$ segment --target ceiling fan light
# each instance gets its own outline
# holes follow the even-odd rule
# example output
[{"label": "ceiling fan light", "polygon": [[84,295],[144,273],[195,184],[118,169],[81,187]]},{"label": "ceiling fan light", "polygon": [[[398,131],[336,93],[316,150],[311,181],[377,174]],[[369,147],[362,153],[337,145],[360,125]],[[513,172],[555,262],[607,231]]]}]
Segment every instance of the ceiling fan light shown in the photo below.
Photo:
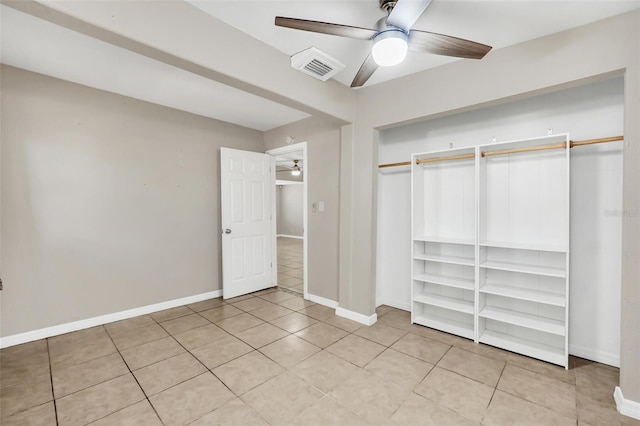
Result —
[{"label": "ceiling fan light", "polygon": [[292,177],[293,176],[300,176],[301,172],[302,171],[298,168],[295,168],[291,170]]},{"label": "ceiling fan light", "polygon": [[402,62],[405,58],[408,50],[407,35],[402,31],[398,29],[394,29],[379,33],[374,39],[374,43],[372,49],[372,55],[375,62],[380,66],[393,66]]}]

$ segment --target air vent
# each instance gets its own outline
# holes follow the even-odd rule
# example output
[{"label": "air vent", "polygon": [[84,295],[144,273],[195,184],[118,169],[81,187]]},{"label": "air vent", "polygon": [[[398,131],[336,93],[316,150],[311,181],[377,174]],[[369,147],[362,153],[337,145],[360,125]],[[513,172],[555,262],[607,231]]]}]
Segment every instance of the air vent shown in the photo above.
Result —
[{"label": "air vent", "polygon": [[311,46],[310,48],[295,54],[291,57],[291,67],[320,80],[325,81],[332,77],[345,68],[345,65],[341,63],[321,50]]}]

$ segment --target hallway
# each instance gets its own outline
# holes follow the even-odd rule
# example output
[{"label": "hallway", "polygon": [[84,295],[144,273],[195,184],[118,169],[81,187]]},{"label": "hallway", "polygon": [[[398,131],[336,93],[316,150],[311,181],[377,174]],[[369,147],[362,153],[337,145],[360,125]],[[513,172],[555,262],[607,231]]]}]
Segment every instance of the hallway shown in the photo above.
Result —
[{"label": "hallway", "polygon": [[304,274],[303,253],[303,240],[299,239],[284,237],[277,237],[277,246],[278,254],[277,258],[278,266],[278,287],[301,294],[303,293],[303,278]]}]

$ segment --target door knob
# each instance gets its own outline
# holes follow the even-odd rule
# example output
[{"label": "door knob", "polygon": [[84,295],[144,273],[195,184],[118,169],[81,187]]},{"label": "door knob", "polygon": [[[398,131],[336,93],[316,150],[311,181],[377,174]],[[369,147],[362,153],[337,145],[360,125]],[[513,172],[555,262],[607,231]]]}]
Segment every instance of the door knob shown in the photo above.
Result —
[{"label": "door knob", "polygon": [[224,230],[225,235],[226,234],[230,234],[232,232],[230,228],[229,230],[228,228]]}]

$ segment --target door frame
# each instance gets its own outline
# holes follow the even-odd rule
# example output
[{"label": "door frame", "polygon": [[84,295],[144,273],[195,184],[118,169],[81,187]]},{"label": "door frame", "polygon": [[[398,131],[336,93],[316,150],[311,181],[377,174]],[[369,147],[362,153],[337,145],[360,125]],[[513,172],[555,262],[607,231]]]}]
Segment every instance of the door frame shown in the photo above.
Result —
[{"label": "door frame", "polygon": [[[280,155],[302,150],[302,159],[304,167],[303,172],[303,298],[309,300],[308,285],[308,193],[308,182],[309,178],[308,167],[307,142],[306,141],[269,150],[264,153],[276,157]],[[274,262],[274,267],[272,270],[272,280],[277,286],[277,222],[275,201],[276,199],[276,186],[274,182],[272,190],[273,208],[273,214],[272,229],[274,245],[273,253],[275,253]]]}]

